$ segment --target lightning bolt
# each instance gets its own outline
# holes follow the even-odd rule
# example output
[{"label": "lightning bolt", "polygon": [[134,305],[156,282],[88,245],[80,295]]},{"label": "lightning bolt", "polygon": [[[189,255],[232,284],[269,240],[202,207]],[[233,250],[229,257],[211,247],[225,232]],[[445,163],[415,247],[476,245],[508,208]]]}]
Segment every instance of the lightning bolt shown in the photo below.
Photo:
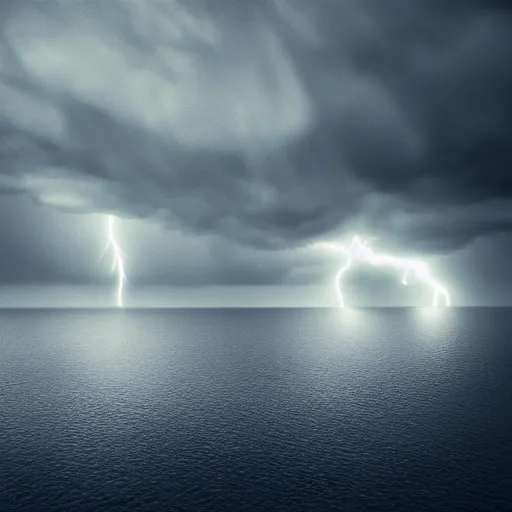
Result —
[{"label": "lightning bolt", "polygon": [[442,284],[432,277],[429,267],[425,262],[388,255],[376,253],[368,246],[369,242],[374,239],[363,241],[360,236],[355,236],[352,241],[348,246],[340,244],[325,242],[316,243],[314,246],[321,249],[340,252],[344,254],[347,258],[345,263],[336,274],[335,283],[340,308],[344,306],[344,300],[341,288],[342,279],[347,270],[351,267],[354,262],[361,262],[370,264],[377,267],[390,267],[395,268],[403,272],[402,277],[402,284],[406,286],[409,284],[408,278],[411,274],[414,280],[419,283],[424,283],[432,289],[433,295],[432,306],[436,307],[440,305],[440,299],[443,298],[445,307],[450,307],[450,296],[447,290]]},{"label": "lightning bolt", "polygon": [[112,274],[117,273],[117,290],[116,294],[118,307],[123,309],[123,292],[124,282],[126,281],[126,277],[124,269],[124,260],[122,251],[116,239],[114,225],[114,217],[111,215],[107,215],[107,231],[108,243],[102,254],[101,259],[103,259],[109,250],[112,252],[112,259],[111,270]]}]

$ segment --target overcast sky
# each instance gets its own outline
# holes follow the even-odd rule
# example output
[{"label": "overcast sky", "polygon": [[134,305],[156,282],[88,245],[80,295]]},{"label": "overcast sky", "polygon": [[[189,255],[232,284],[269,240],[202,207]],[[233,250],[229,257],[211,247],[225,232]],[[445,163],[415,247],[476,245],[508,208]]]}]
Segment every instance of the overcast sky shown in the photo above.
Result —
[{"label": "overcast sky", "polygon": [[[245,1],[219,0],[2,0],[0,12],[0,304],[110,304],[111,294],[97,291],[114,283],[101,254],[106,240],[105,214],[117,215],[116,228],[124,250],[132,304],[183,305],[329,305],[333,298],[327,292],[340,261],[310,246],[315,240],[331,240],[358,232],[378,237],[374,248],[426,258],[460,305],[512,304],[510,258],[512,236],[512,8],[506,0],[249,0]],[[359,271],[348,282],[356,304],[420,304],[426,297],[423,290],[405,291],[398,286],[399,276]]]}]

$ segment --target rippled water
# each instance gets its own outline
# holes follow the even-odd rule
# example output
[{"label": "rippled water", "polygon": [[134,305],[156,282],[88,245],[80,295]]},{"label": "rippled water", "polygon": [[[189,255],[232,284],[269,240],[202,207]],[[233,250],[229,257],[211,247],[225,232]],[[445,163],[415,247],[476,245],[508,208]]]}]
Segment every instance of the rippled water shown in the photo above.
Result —
[{"label": "rippled water", "polygon": [[512,309],[218,310],[0,311],[0,507],[1,511],[242,510],[443,510],[506,510],[512,507]]}]

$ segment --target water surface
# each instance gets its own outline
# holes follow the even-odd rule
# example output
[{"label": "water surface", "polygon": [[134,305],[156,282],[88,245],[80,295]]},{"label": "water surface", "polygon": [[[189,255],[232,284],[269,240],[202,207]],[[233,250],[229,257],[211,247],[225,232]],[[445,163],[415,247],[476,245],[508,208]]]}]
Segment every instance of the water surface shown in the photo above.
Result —
[{"label": "water surface", "polygon": [[13,310],[0,312],[0,511],[108,511],[293,510],[502,511],[512,507],[512,309],[426,309],[319,309],[110,310]]}]

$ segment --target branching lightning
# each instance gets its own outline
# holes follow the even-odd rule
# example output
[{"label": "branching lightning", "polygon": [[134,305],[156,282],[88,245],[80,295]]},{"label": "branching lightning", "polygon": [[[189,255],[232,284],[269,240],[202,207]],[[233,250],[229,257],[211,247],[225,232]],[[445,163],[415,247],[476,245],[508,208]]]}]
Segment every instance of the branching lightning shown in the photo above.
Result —
[{"label": "branching lightning", "polygon": [[107,215],[107,229],[108,243],[102,255],[102,260],[109,250],[112,252],[112,259],[111,270],[112,274],[116,273],[117,277],[117,292],[116,294],[118,307],[123,308],[123,292],[124,282],[126,281],[126,277],[124,269],[124,263],[123,254],[116,239],[114,225],[114,217],[111,215]]},{"label": "branching lightning", "polygon": [[450,307],[450,296],[446,288],[433,278],[428,265],[424,262],[417,260],[396,257],[391,255],[379,254],[373,251],[368,245],[369,241],[363,241],[360,236],[355,236],[349,246],[333,243],[316,243],[315,247],[336,251],[343,253],[347,258],[344,264],[336,274],[335,283],[337,293],[340,306],[344,307],[344,299],[341,289],[342,280],[344,275],[354,262],[361,262],[370,264],[377,267],[388,267],[395,268],[402,272],[402,285],[408,286],[411,275],[414,281],[420,283],[425,283],[433,291],[433,297],[432,306],[439,306],[442,297],[444,300],[444,305]]}]

